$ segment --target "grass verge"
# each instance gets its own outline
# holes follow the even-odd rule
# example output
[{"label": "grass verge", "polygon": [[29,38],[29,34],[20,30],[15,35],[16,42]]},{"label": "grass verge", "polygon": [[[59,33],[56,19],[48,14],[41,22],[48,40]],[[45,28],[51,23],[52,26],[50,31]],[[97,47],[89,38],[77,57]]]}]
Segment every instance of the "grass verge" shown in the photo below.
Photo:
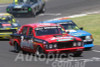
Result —
[{"label": "grass verge", "polygon": [[96,45],[100,45],[100,14],[94,14],[92,15],[85,16],[83,17],[71,18],[71,20],[72,20],[80,27],[84,27],[84,30],[92,34],[94,39],[94,44]]}]

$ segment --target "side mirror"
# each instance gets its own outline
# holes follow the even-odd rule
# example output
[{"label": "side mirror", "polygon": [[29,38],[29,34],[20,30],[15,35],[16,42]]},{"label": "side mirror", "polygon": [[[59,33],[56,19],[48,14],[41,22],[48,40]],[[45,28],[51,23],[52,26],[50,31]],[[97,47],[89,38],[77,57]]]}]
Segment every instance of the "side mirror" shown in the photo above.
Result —
[{"label": "side mirror", "polygon": [[80,30],[83,30],[83,27],[81,27]]}]

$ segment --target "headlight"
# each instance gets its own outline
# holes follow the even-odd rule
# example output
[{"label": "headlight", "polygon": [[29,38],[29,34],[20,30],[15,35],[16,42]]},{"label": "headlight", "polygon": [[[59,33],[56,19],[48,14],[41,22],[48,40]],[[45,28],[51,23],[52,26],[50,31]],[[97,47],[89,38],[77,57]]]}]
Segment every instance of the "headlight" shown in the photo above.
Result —
[{"label": "headlight", "polygon": [[5,10],[8,12],[11,10],[8,8]]},{"label": "headlight", "polygon": [[53,44],[50,44],[49,47],[51,50],[53,48]]},{"label": "headlight", "polygon": [[13,25],[14,27],[18,26],[18,24],[14,23]]},{"label": "headlight", "polygon": [[74,41],[73,46],[77,46],[77,43],[75,42]]},{"label": "headlight", "polygon": [[54,48],[57,48],[57,44],[54,44]]},{"label": "headlight", "polygon": [[82,43],[80,42],[77,43],[78,46],[82,46]]},{"label": "headlight", "polygon": [[45,48],[48,49],[48,45],[45,45]]},{"label": "headlight", "polygon": [[91,36],[86,36],[85,40],[86,39],[87,40],[91,39]]},{"label": "headlight", "polygon": [[28,8],[28,11],[32,11],[32,9],[30,8]]},{"label": "headlight", "polygon": [[49,49],[57,49],[57,44],[49,44],[44,46],[46,47],[44,48]]},{"label": "headlight", "polygon": [[92,40],[93,38],[92,34],[91,36],[90,36]]}]

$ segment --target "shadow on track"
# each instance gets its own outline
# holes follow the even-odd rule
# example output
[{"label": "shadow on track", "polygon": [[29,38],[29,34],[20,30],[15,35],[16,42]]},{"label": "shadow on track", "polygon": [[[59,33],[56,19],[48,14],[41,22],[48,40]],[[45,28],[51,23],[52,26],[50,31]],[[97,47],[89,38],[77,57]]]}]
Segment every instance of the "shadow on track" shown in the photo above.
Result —
[{"label": "shadow on track", "polygon": [[9,41],[9,39],[0,39],[0,41]]},{"label": "shadow on track", "polygon": [[14,17],[19,18],[34,18],[39,15],[44,13],[39,12],[34,16],[31,14],[14,14]]}]

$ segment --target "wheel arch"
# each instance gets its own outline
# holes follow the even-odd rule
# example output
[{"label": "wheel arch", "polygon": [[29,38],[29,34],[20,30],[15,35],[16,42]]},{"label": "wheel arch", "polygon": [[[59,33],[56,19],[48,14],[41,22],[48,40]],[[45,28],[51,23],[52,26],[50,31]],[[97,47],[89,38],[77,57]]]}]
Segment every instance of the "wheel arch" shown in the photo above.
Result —
[{"label": "wheel arch", "polygon": [[13,44],[18,43],[18,46],[20,46],[20,43],[16,38],[13,43]]}]

